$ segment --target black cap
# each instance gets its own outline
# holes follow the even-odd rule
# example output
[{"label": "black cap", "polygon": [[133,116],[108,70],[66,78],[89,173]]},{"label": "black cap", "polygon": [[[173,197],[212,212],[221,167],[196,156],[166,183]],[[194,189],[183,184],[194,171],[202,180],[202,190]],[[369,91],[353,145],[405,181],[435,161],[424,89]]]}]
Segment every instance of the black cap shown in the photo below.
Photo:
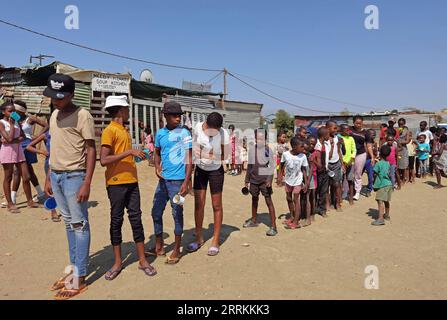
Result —
[{"label": "black cap", "polygon": [[68,96],[75,92],[75,82],[73,78],[67,75],[57,73],[50,76],[47,83],[47,88],[45,89],[43,94],[48,97],[55,99],[63,99]]},{"label": "black cap", "polygon": [[163,114],[184,114],[184,113],[181,108],[181,106],[179,103],[171,101],[172,102],[169,102],[165,103],[163,108],[162,111]]}]

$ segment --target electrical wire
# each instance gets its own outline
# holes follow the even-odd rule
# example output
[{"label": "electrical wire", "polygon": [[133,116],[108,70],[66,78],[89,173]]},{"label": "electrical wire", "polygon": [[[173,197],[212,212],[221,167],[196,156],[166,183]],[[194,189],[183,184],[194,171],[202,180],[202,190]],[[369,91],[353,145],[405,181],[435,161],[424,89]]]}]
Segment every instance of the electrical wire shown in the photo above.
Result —
[{"label": "electrical wire", "polygon": [[289,88],[266,81],[257,79],[252,77],[234,72],[233,73],[233,74],[261,83],[265,84],[285,90],[307,96],[318,98],[320,99],[329,101],[339,103],[356,107],[369,110],[379,110],[379,109],[358,104],[340,100],[323,96],[305,92]]},{"label": "electrical wire", "polygon": [[76,47],[88,50],[94,52],[127,60],[138,62],[165,67],[172,68],[188,70],[197,71],[214,72],[218,72],[223,71],[218,69],[210,69],[204,68],[190,67],[168,64],[162,63],[141,59],[131,57],[98,49],[79,44],[65,40],[46,34],[21,26],[8,22],[4,20],[0,19],[0,23],[34,34],[43,37],[57,41],[63,43]]},{"label": "electrical wire", "polygon": [[299,109],[303,110],[325,114],[339,114],[335,112],[333,112],[323,111],[311,108],[298,105],[285,100],[272,95],[260,89],[241,79],[230,72],[228,72],[229,75],[245,85],[258,92],[277,101]]}]

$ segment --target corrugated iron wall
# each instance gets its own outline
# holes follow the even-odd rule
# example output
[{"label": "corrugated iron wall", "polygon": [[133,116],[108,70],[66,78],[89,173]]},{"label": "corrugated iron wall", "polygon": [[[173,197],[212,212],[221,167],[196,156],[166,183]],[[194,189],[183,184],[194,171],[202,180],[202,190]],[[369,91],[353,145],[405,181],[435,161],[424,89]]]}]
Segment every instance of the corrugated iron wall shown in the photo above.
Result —
[{"label": "corrugated iron wall", "polygon": [[76,83],[75,93],[73,101],[74,104],[82,107],[89,110],[91,109],[91,99],[92,101],[91,92],[91,86],[87,84],[80,83]]},{"label": "corrugated iron wall", "polygon": [[27,104],[28,112],[32,114],[50,114],[50,107],[51,100],[42,94],[46,86],[37,86],[33,87],[25,86],[9,86],[4,88],[6,93],[4,97],[10,98],[14,97],[14,99],[23,101]]}]

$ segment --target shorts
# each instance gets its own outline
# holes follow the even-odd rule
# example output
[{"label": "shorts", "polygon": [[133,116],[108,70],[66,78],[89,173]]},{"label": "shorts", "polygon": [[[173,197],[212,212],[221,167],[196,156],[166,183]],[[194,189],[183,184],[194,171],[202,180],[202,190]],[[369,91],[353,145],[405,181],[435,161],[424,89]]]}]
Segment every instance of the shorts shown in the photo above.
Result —
[{"label": "shorts", "polygon": [[224,180],[225,174],[223,166],[216,170],[210,171],[206,171],[197,166],[194,175],[194,179],[193,190],[207,190],[208,184],[209,183],[211,194],[215,194],[222,193],[223,191]]},{"label": "shorts", "polygon": [[302,185],[296,186],[291,186],[286,183],[285,188],[286,193],[300,194],[303,186]]},{"label": "shorts", "polygon": [[414,170],[415,168],[415,156],[409,156],[409,168],[410,170]]},{"label": "shorts", "polygon": [[353,182],[354,180],[354,166],[352,165],[348,165],[350,166],[346,166],[346,170],[345,177],[348,182]]},{"label": "shorts", "polygon": [[22,142],[22,146],[26,160],[27,164],[34,164],[38,162],[37,154],[27,151],[26,148],[32,141],[31,139],[26,139]]},{"label": "shorts", "polygon": [[273,195],[273,191],[272,187],[267,187],[265,181],[264,183],[258,184],[256,184],[250,183],[250,193],[254,198],[258,198],[261,193],[265,198],[271,197],[272,193]]},{"label": "shorts", "polygon": [[316,190],[317,188],[317,182],[315,176],[316,175],[311,175],[309,179],[310,179],[309,186],[309,190]]},{"label": "shorts", "polygon": [[376,200],[379,201],[389,202],[391,201],[391,197],[393,190],[393,186],[388,186],[378,189],[376,192]]},{"label": "shorts", "polygon": [[343,177],[342,170],[342,166],[340,160],[339,162],[333,163],[329,163],[328,168],[330,173],[331,170],[334,174],[334,175],[332,178],[329,174],[329,179],[331,184],[332,183],[338,184],[342,182]]},{"label": "shorts", "polygon": [[404,147],[398,154],[398,168],[399,170],[403,170],[408,169],[409,165],[409,159],[408,152],[407,148]]}]

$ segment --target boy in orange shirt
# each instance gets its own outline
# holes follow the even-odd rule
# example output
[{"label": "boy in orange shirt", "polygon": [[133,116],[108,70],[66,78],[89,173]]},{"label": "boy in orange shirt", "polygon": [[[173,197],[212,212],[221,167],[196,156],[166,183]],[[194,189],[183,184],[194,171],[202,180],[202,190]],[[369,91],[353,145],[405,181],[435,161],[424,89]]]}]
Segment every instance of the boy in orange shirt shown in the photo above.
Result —
[{"label": "boy in orange shirt", "polygon": [[115,263],[109,271],[105,274],[105,279],[109,281],[114,280],[121,272],[123,268],[122,264],[121,249],[122,237],[121,230],[124,219],[124,210],[127,209],[139,260],[139,269],[149,276],[155,276],[157,272],[149,263],[145,258],[144,241],[144,231],[141,218],[140,199],[136,165],[134,158],[146,159],[143,150],[132,150],[131,138],[124,125],[129,119],[129,104],[126,96],[111,96],[107,98],[105,109],[110,115],[112,120],[109,126],[104,130],[101,140],[101,153],[100,157],[101,165],[107,167],[105,175],[108,195],[111,205],[111,218],[110,233],[115,259]]}]

